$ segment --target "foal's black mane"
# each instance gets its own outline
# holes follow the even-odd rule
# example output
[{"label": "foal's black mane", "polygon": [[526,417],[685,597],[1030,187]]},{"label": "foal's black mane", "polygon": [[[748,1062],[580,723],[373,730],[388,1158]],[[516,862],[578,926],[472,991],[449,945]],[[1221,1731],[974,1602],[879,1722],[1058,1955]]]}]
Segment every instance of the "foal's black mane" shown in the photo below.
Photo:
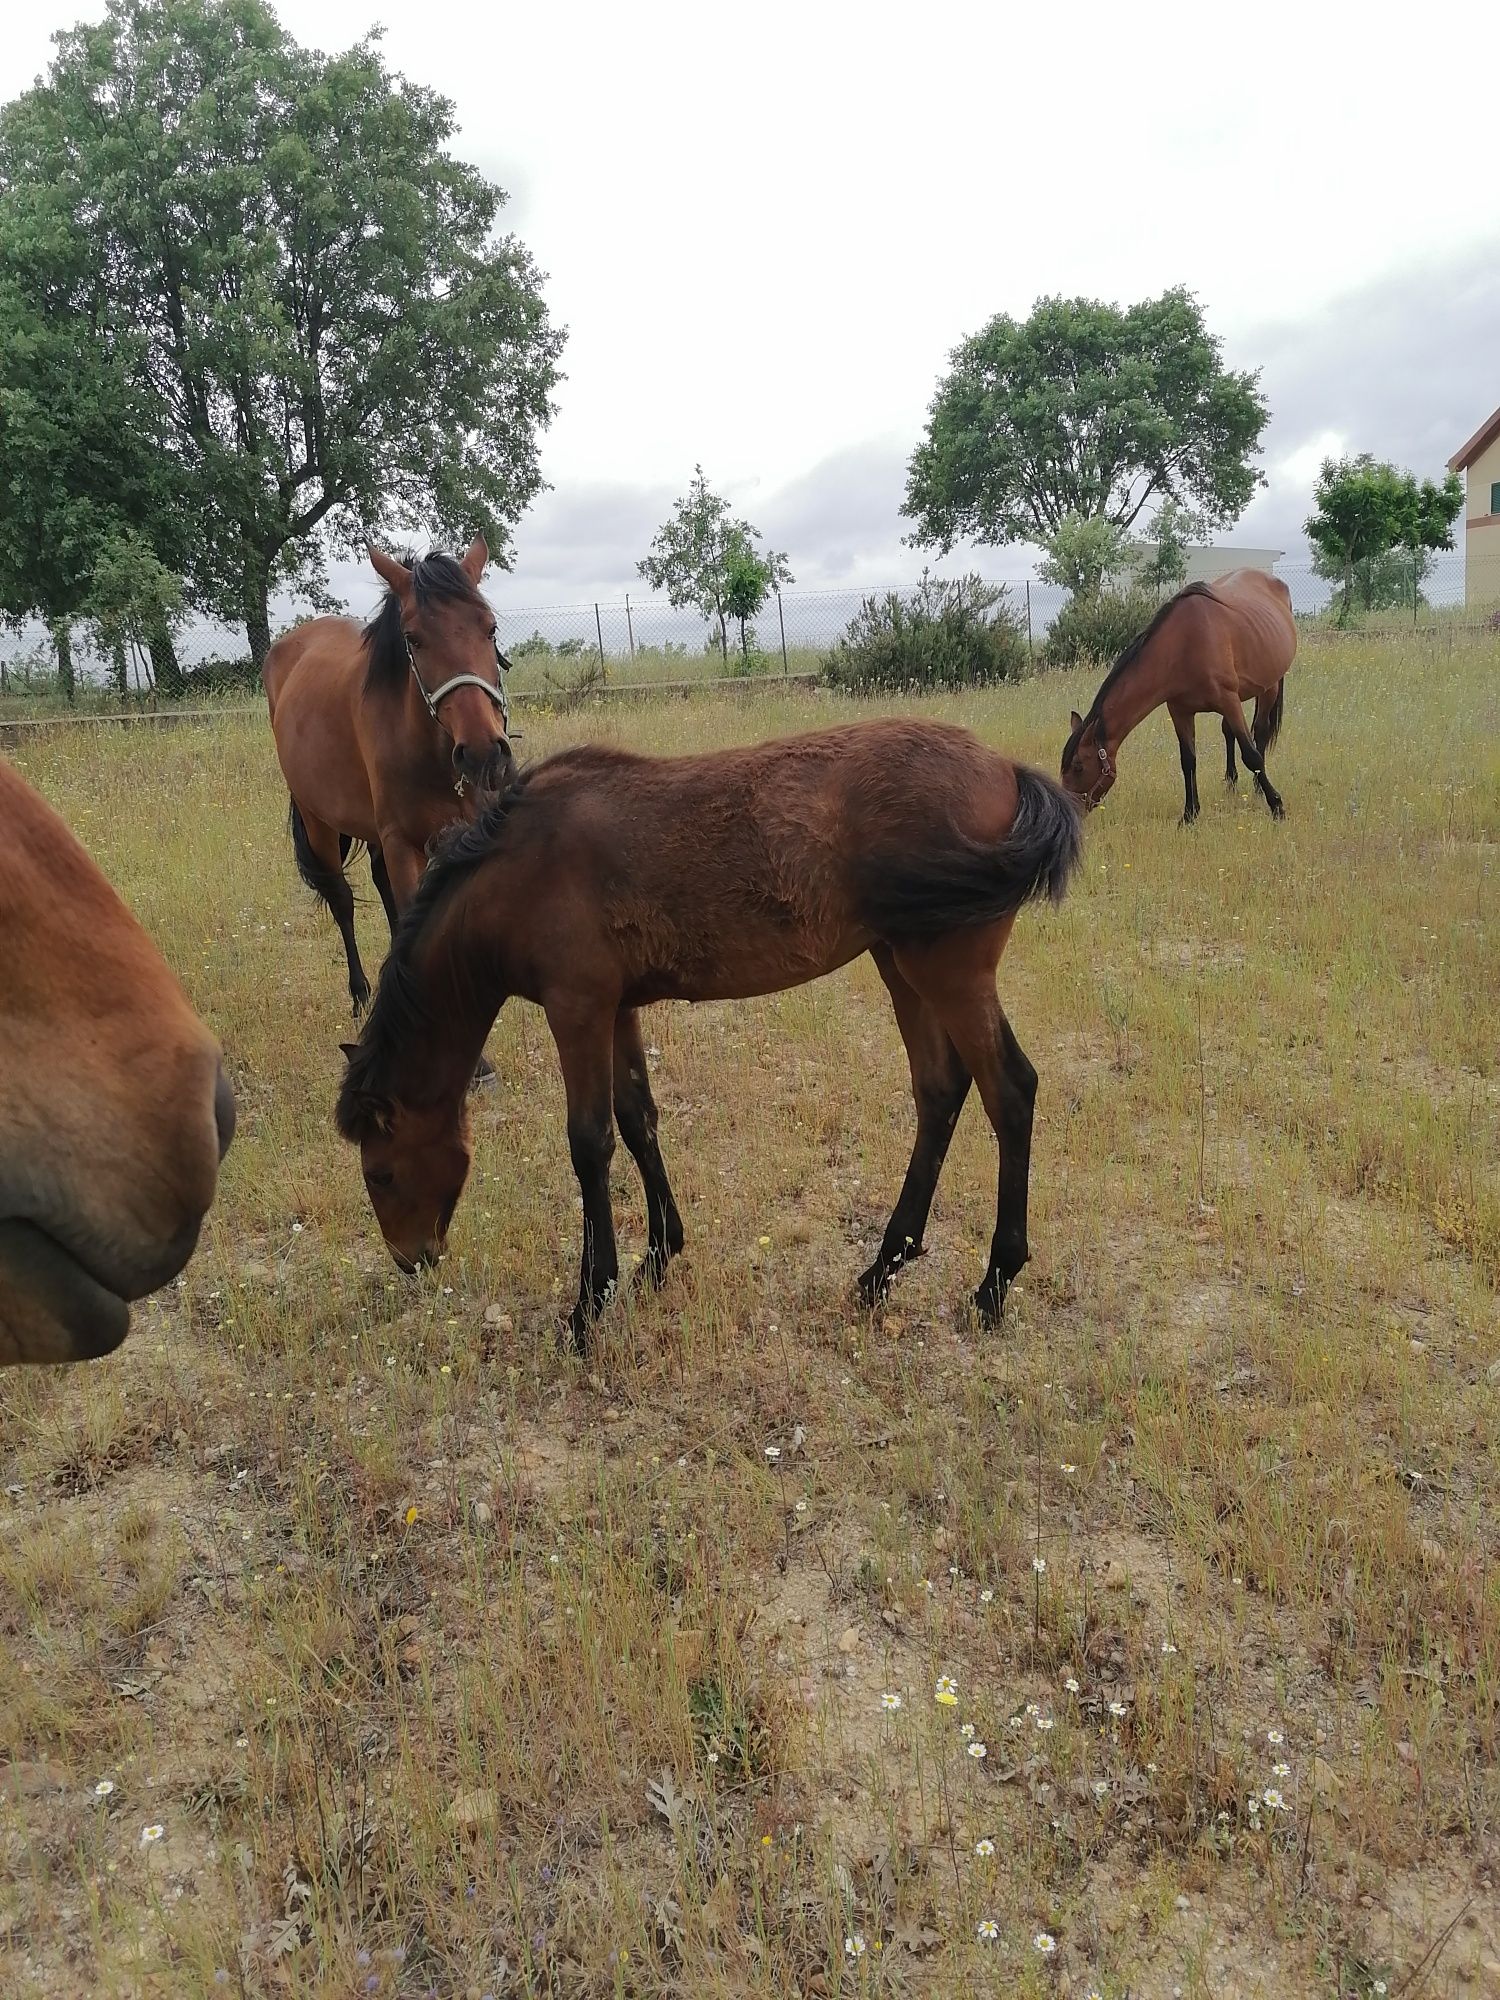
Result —
[{"label": "foal's black mane", "polygon": [[409,1038],[435,1029],[420,998],[413,961],[418,941],[435,911],[456,886],[492,854],[508,820],[525,795],[535,766],[511,775],[473,823],[456,825],[438,839],[413,899],[402,916],[378,980],[376,994],[357,1044],[349,1055],[335,1113],[338,1129],[347,1140],[362,1141],[384,1116],[390,1104],[384,1081],[396,1051]]},{"label": "foal's black mane", "polygon": [[[366,691],[403,686],[410,664],[403,634],[400,598],[388,588],[377,612],[363,629],[362,641],[369,655],[364,685]],[[482,603],[486,602],[459,562],[449,554],[434,552],[410,563],[413,593],[418,610],[435,603],[461,601]]]},{"label": "foal's black mane", "polygon": [[1194,597],[1213,597],[1209,583],[1191,582],[1162,604],[1150,622],[1123,650],[1101,683],[1079,729],[1072,732],[1064,749],[1063,762],[1065,768],[1073,754],[1082,732],[1099,714],[1104,697],[1121,676],[1138,661],[1147,646],[1177,607],[1185,600]]}]

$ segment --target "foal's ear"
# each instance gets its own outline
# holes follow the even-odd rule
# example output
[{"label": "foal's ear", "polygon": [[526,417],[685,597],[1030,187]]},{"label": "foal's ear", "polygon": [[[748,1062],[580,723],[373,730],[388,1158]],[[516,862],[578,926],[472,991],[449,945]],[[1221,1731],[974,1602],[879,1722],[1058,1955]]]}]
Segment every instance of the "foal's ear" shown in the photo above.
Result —
[{"label": "foal's ear", "polygon": [[358,1052],[358,1044],[350,1042],[339,1042],[339,1048],[346,1059],[352,1060]]},{"label": "foal's ear", "polygon": [[405,598],[411,591],[412,571],[370,543],[366,548],[371,562],[377,573],[398,596]]},{"label": "foal's ear", "polygon": [[461,566],[471,582],[477,587],[489,560],[489,551],[485,536],[481,533],[475,536],[461,561]]},{"label": "foal's ear", "polygon": [[1081,730],[1083,726],[1083,721],[1079,713],[1075,710],[1070,711],[1070,722],[1072,730],[1076,732]]}]

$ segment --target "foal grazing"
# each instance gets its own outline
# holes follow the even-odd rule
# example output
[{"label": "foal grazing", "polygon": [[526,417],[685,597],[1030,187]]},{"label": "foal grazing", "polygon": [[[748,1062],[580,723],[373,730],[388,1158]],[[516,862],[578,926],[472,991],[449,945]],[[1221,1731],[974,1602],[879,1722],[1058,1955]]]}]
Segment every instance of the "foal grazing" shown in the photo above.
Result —
[{"label": "foal grazing", "polygon": [[408,567],[372,547],[369,557],[388,589],[380,609],[364,630],[347,618],[319,617],[294,628],[269,649],[262,672],[277,753],[291,798],[290,827],[299,873],[329,906],[344,941],[353,1008],[361,1012],[370,995],[353,928],[354,899],[343,869],[353,842],[364,842],[391,930],[417,887],[430,840],[456,820],[474,816],[474,799],[496,788],[512,763],[495,617],[476,587],[489,557],[484,537],[477,537],[461,560],[432,554]]},{"label": "foal grazing", "polygon": [[235,1127],[235,1105],[216,1045],[153,945],[68,829],[6,763],[0,762],[0,1151],[0,1365],[88,1360],[116,1349],[129,1329],[129,1303],[171,1281],[191,1256]]},{"label": "foal grazing", "polygon": [[905,1182],[876,1259],[859,1281],[864,1302],[875,1303],[900,1265],[919,1252],[933,1192],[972,1079],[1000,1143],[996,1230],[976,1308],[992,1321],[1028,1255],[1026,1217],[1035,1074],[998,1005],[994,975],[1020,905],[1044,893],[1060,899],[1079,854],[1079,814],[1064,790],[948,725],[893,718],[704,755],[653,760],[598,744],[562,751],[514,780],[474,826],[457,831],[435,857],[400,928],[358,1046],[351,1046],[336,1117],[343,1136],[360,1145],[366,1186],[385,1239],[403,1270],[438,1258],[470,1165],[465,1083],[500,1005],[513,994],[543,1006],[564,1073],[569,1145],[585,1208],[580,1291],[569,1322],[576,1343],[615,1289],[619,1273],[607,1178],[616,1121],[643,1179],[649,1220],[645,1280],[659,1282],[684,1233],[660,1151],[638,1010],[653,1001],[743,998],[805,984],[869,950],[889,991],[910,1062],[918,1131]]},{"label": "foal grazing", "polygon": [[[1208,711],[1221,715],[1227,755],[1226,783],[1237,783],[1236,744],[1275,818],[1284,817],[1283,802],[1266,775],[1264,757],[1279,733],[1283,711],[1283,680],[1296,652],[1296,633],[1287,586],[1279,579],[1257,570],[1238,570],[1210,584],[1192,583],[1167,602],[1121,655],[1098,690],[1087,717],[1071,714],[1072,731],[1062,755],[1062,783],[1089,808],[1097,805],[1115,783],[1115,755],[1127,734],[1165,702],[1178,737],[1185,792],[1183,824],[1191,824],[1199,814],[1194,717]],[[1255,730],[1248,728],[1242,703],[1255,696]]]}]

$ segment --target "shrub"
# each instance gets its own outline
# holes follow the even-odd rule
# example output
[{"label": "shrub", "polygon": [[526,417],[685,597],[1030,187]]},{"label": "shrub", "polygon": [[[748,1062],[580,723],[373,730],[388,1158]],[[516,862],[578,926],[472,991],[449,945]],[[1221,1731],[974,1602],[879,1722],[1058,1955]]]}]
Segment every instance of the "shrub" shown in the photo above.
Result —
[{"label": "shrub", "polygon": [[1075,596],[1065,605],[1049,629],[1042,648],[1042,663],[1049,668],[1111,663],[1150,621],[1159,607],[1155,593],[1136,589],[1124,591],[1105,590],[1090,596]]},{"label": "shrub", "polygon": [[950,582],[924,574],[913,591],[868,597],[833,650],[820,662],[825,682],[846,691],[923,690],[985,684],[1024,677],[1030,665],[1023,617],[1007,601],[1006,589],[970,575]]},{"label": "shrub", "polygon": [[185,673],[183,691],[185,696],[226,693],[261,692],[261,675],[248,655],[237,658],[212,657],[199,662]]}]

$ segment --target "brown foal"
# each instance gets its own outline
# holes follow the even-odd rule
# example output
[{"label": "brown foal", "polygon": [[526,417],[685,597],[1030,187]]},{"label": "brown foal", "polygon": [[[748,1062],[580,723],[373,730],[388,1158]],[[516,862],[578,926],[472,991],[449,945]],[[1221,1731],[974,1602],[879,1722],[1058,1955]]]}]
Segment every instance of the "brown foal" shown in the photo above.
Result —
[{"label": "brown foal", "polygon": [[[1297,639],[1287,587],[1280,579],[1258,570],[1237,570],[1209,584],[1192,583],[1167,602],[1110,669],[1085,718],[1074,711],[1062,759],[1063,784],[1090,809],[1098,804],[1116,782],[1115,755],[1127,735],[1165,702],[1178,737],[1185,792],[1183,824],[1192,824],[1200,810],[1196,773],[1195,715],[1215,712],[1221,717],[1227,756],[1226,783],[1237,783],[1236,745],[1275,819],[1284,817],[1284,804],[1266,774],[1264,756],[1277,739],[1283,715],[1283,681],[1295,655]],[[1247,725],[1243,703],[1255,698],[1254,731]]]},{"label": "brown foal", "polygon": [[876,1259],[859,1281],[862,1300],[872,1305],[921,1243],[937,1180],[971,1082],[976,1082],[1000,1149],[995,1236],[975,1306],[992,1321],[1026,1258],[1029,1157],[1036,1078],[997,1001],[995,973],[1020,905],[1042,894],[1060,898],[1080,853],[1079,813],[1063,789],[946,724],[891,718],[698,756],[654,760],[597,744],[565,750],[515,778],[473,827],[456,830],[437,852],[398,933],[358,1046],[352,1046],[336,1113],[343,1136],[360,1145],[366,1186],[386,1242],[404,1270],[438,1258],[471,1161],[464,1085],[500,1005],[513,994],[543,1006],[566,1085],[568,1141],[585,1208],[580,1290],[569,1322],[576,1343],[617,1287],[618,1265],[608,1181],[616,1121],[642,1177],[650,1223],[644,1280],[656,1284],[684,1239],[661,1155],[638,1008],[663,999],[712,1000],[758,995],[803,984],[870,952],[887,987],[909,1058],[918,1132],[905,1181]]}]

